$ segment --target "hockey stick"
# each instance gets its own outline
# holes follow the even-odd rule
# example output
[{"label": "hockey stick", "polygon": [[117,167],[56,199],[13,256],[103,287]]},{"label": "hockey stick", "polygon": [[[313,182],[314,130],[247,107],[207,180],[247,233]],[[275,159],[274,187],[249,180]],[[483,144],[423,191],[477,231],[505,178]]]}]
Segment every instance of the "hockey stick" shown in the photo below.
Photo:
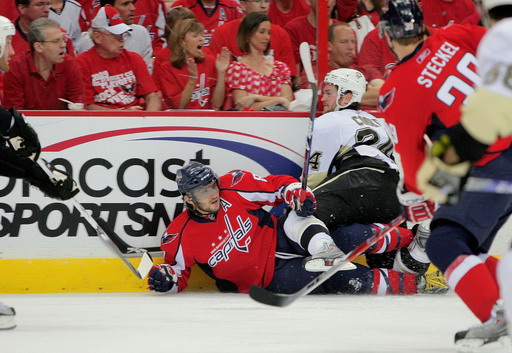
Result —
[{"label": "hockey stick", "polygon": [[290,294],[281,294],[272,292],[257,286],[252,286],[250,289],[249,294],[252,299],[261,303],[273,306],[284,307],[289,305],[298,299],[306,295],[330,278],[345,264],[352,261],[377,242],[401,224],[404,220],[403,216],[399,216],[383,227],[380,231],[369,238],[343,257],[342,260],[328,270],[319,275],[297,292]]},{"label": "hockey stick", "polygon": [[306,42],[302,42],[299,48],[301,61],[312,90],[312,101],[310,111],[310,119],[309,126],[306,138],[306,146],[304,164],[301,177],[302,181],[302,187],[305,191],[307,187],[308,170],[309,168],[309,162],[311,151],[314,123],[316,116],[318,101],[318,89],[316,80],[313,71],[309,44]]},{"label": "hockey stick", "polygon": [[[74,206],[89,225],[93,228],[97,235],[125,264],[132,272],[136,276],[141,280],[145,278],[153,265],[153,260],[147,252],[143,252],[139,266],[136,268],[130,263],[116,244],[116,243],[113,239],[120,239],[108,225],[105,221],[98,217],[94,218],[90,215],[79,201],[74,196],[72,199]],[[53,166],[43,159],[41,157],[37,162],[40,167],[44,170],[51,180],[55,183],[60,182],[52,171]],[[96,220],[101,221],[102,225],[101,227]]]}]

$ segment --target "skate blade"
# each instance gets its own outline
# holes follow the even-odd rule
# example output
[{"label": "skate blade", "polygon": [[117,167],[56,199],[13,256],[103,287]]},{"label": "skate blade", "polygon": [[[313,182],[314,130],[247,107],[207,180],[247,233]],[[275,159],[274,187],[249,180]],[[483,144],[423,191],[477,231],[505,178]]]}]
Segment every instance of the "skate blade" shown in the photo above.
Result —
[{"label": "skate blade", "polygon": [[497,339],[489,340],[473,338],[469,339],[462,339],[456,342],[455,344],[457,351],[463,353],[486,352],[491,353],[506,352],[510,352],[512,348],[512,342],[509,336],[505,335],[500,337]]},{"label": "skate blade", "polygon": [[[332,259],[327,260],[325,259],[314,259],[307,261],[304,265],[305,270],[309,272],[324,272],[330,269],[334,265],[338,263],[337,259],[332,260]],[[338,271],[343,271],[356,269],[356,267],[352,262],[348,262],[338,268]]]}]

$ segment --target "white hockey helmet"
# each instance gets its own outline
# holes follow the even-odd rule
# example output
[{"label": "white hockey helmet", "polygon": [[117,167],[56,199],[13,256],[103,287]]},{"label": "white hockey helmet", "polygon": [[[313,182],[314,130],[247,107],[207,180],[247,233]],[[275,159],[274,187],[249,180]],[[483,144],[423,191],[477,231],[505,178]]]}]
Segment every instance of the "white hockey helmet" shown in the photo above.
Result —
[{"label": "white hockey helmet", "polygon": [[[362,73],[353,69],[342,68],[333,70],[326,74],[324,81],[325,84],[329,84],[337,86],[338,90],[336,102],[336,110],[340,110],[354,103],[361,103],[362,97],[366,90],[366,79]],[[339,106],[339,101],[348,91],[352,92],[352,99],[348,103],[343,106]]]},{"label": "white hockey helmet", "polygon": [[0,58],[2,57],[6,49],[7,37],[15,35],[15,28],[13,24],[12,24],[10,20],[3,16],[0,16]]}]

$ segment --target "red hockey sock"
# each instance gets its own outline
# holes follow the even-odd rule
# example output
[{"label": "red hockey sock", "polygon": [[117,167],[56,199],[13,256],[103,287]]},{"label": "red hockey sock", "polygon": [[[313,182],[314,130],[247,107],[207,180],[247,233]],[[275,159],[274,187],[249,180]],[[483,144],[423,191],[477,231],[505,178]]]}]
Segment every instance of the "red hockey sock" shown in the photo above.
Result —
[{"label": "red hockey sock", "polygon": [[478,256],[472,255],[462,255],[457,258],[448,268],[445,273],[449,285],[458,295],[473,313],[483,322],[489,319],[493,305],[499,298],[499,290],[495,278],[495,272],[493,278],[486,264]]},{"label": "red hockey sock", "polygon": [[[370,253],[383,253],[388,252],[404,247],[408,246],[412,241],[414,235],[411,230],[404,228],[399,227],[389,232],[386,236],[373,245]],[[373,224],[372,227],[379,231],[380,229],[379,224]]]},{"label": "red hockey sock", "polygon": [[497,268],[499,260],[496,258],[490,255],[486,254],[481,254],[477,256],[483,261],[485,265],[488,269],[490,273],[490,274],[496,283],[498,283],[497,280]]},{"label": "red hockey sock", "polygon": [[373,269],[374,275],[372,294],[382,295],[387,294],[416,294],[417,292],[416,275],[404,273],[388,269]]}]

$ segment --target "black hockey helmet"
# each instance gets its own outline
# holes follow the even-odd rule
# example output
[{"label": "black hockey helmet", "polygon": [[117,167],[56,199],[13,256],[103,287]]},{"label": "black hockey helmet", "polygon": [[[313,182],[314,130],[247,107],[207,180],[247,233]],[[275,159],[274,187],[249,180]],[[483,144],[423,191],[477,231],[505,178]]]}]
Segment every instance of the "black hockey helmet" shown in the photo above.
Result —
[{"label": "black hockey helmet", "polygon": [[388,9],[381,16],[379,26],[382,36],[384,30],[388,33],[391,39],[398,39],[411,37],[425,33],[425,29],[423,13],[418,3],[414,0],[388,0]]},{"label": "black hockey helmet", "polygon": [[199,187],[207,185],[213,180],[218,181],[218,178],[214,171],[209,167],[201,163],[197,162],[191,162],[182,168],[178,169],[176,179],[178,185],[178,189],[181,194],[191,196],[191,191]]}]

